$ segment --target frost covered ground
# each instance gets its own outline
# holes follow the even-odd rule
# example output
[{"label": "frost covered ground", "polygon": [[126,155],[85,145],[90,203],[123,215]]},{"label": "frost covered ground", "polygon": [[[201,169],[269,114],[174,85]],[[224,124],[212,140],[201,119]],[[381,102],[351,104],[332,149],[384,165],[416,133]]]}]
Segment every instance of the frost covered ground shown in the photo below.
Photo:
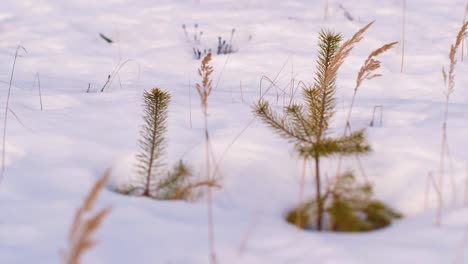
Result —
[{"label": "frost covered ground", "polygon": [[[362,234],[335,234],[298,231],[282,219],[285,212],[297,202],[300,163],[295,159],[291,147],[258,121],[254,122],[223,156],[223,152],[253,118],[250,106],[258,98],[260,77],[264,75],[274,78],[279,72],[278,83],[284,87],[293,75],[296,80],[313,81],[317,34],[321,28],[331,28],[347,37],[372,20],[376,22],[350,56],[339,73],[338,110],[333,126],[341,132],[357,71],[369,52],[385,43],[401,40],[401,1],[391,0],[330,1],[328,21],[323,20],[325,0],[257,1],[171,0],[146,1],[116,0],[99,1],[81,0],[1,0],[0,16],[0,103],[3,112],[16,45],[21,44],[29,51],[17,60],[10,106],[19,119],[9,114],[6,145],[6,171],[0,187],[0,263],[60,263],[59,249],[65,247],[67,234],[74,212],[91,186],[107,167],[113,167],[113,183],[134,174],[134,161],[141,118],[142,91],[156,86],[169,90],[173,97],[169,114],[169,134],[168,163],[172,164],[182,157],[200,173],[203,163],[203,121],[193,84],[199,80],[196,71],[200,62],[192,58],[191,48],[186,41],[180,25],[185,24],[191,32],[195,23],[204,31],[202,42],[215,48],[218,35],[228,38],[232,27],[236,28],[235,45],[239,50],[231,56],[214,56],[215,82],[220,81],[209,101],[209,127],[216,157],[224,156],[221,166],[224,187],[215,193],[216,246],[220,263],[335,263],[339,264],[410,263],[467,263],[468,242],[462,242],[468,227],[468,209],[461,207],[468,156],[467,144],[468,126],[468,63],[460,62],[457,66],[455,91],[450,108],[448,128],[450,152],[457,190],[457,208],[445,210],[442,228],[434,227],[434,210],[424,210],[424,192],[428,171],[437,171],[443,113],[443,82],[440,68],[448,63],[447,54],[463,19],[464,0],[408,0],[404,73],[400,73],[401,46],[382,57],[382,77],[365,83],[359,92],[352,119],[353,128],[367,127],[374,152],[362,160],[366,174],[375,185],[377,196],[405,213],[406,217],[385,230]],[[83,263],[207,263],[206,205],[202,200],[196,203],[155,201],[143,198],[122,196],[106,190],[99,201],[100,205],[112,204],[113,210],[97,234],[100,244],[85,255]],[[122,68],[120,75],[104,93],[98,93],[119,61],[133,59]],[[368,127],[374,105],[384,105],[383,126]],[[37,90],[33,84],[37,72],[40,76],[43,105],[41,112]],[[326,173],[332,175],[336,160],[324,164]],[[99,37],[99,33],[107,34],[115,43],[109,44]],[[447,209],[452,198],[447,180]],[[346,19],[341,4],[355,20]],[[433,192],[429,207],[436,207]],[[275,101],[276,93],[273,89],[269,98]],[[247,236],[245,250],[239,249]],[[348,162],[357,171],[354,160]],[[189,81],[193,89],[189,97]],[[89,83],[92,92],[86,93]]]}]

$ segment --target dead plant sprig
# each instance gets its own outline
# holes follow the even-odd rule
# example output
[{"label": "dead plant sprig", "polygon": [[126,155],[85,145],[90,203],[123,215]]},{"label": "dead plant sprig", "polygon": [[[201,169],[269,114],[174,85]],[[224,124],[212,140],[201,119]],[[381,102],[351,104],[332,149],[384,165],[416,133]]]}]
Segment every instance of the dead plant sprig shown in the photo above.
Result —
[{"label": "dead plant sprig", "polygon": [[436,220],[436,225],[441,225],[442,220],[443,196],[444,177],[445,175],[444,171],[445,169],[445,161],[448,148],[447,135],[447,123],[449,107],[450,99],[450,95],[454,92],[455,82],[455,68],[457,61],[455,58],[457,52],[465,34],[468,26],[468,22],[465,22],[461,27],[456,37],[454,44],[451,45],[449,53],[449,66],[447,71],[443,66],[442,72],[445,88],[444,92],[445,100],[444,115],[443,119],[442,132],[442,138],[439,167],[439,176],[438,183],[441,189],[441,195],[439,196]]},{"label": "dead plant sprig", "polygon": [[[212,89],[212,82],[211,75],[213,72],[213,68],[210,64],[212,56],[209,52],[203,59],[200,67],[198,70],[198,74],[202,79],[201,83],[196,83],[195,86],[199,95],[204,119],[205,143],[205,172],[207,176],[207,180],[210,181],[215,177],[211,174],[210,159],[210,140],[208,126],[208,97],[210,96]],[[207,203],[208,232],[209,252],[210,264],[215,264],[216,262],[215,240],[214,227],[213,202],[213,196],[211,186],[207,186]]]},{"label": "dead plant sprig", "polygon": [[77,209],[70,230],[68,238],[68,250],[62,252],[63,264],[79,264],[81,259],[85,252],[94,247],[97,243],[92,237],[95,232],[100,226],[104,218],[108,215],[111,210],[111,207],[106,207],[94,213],[93,214],[93,209],[96,203],[99,194],[110,177],[110,170],[107,170],[104,174],[104,176],[96,182],[86,197],[81,207]]}]

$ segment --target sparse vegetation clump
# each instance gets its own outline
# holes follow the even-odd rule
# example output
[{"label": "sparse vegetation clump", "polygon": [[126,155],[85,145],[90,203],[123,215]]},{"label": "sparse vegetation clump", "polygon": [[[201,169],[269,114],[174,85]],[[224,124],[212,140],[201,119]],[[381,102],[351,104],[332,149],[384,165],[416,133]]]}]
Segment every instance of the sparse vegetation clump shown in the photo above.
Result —
[{"label": "sparse vegetation clump", "polygon": [[210,54],[214,53],[212,51],[215,47],[216,55],[229,54],[237,52],[237,49],[235,49],[233,43],[235,32],[235,28],[232,29],[230,35],[229,39],[219,36],[218,37],[216,46],[213,46],[202,43],[202,39],[204,32],[200,30],[198,24],[194,24],[193,31],[189,33],[187,27],[184,23],[182,27],[186,41],[190,44],[192,51],[194,59],[199,60]]},{"label": "sparse vegetation clump", "polygon": [[[371,183],[359,183],[352,172],[349,171],[344,173],[335,179],[334,186],[326,191],[325,196],[327,202],[324,206],[325,217],[324,228],[328,230],[339,232],[358,232],[369,231],[389,226],[394,219],[402,218],[402,215],[391,208],[381,201],[373,198],[373,189]],[[317,214],[317,203],[313,200],[299,205],[299,207],[290,211],[287,216],[287,221],[293,224],[301,223],[300,227],[306,229],[315,229],[315,224],[311,221]],[[298,215],[301,219],[297,219]]]}]

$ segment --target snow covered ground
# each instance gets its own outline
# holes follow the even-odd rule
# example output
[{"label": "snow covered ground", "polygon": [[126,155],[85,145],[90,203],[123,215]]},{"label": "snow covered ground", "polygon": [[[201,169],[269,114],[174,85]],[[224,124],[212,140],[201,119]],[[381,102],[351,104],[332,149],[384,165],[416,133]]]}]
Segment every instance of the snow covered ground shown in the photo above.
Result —
[{"label": "snow covered ground", "polygon": [[[434,227],[434,210],[424,210],[424,196],[427,173],[438,169],[443,111],[443,82],[440,68],[448,63],[448,52],[463,19],[464,0],[408,0],[404,73],[400,73],[401,46],[382,57],[382,77],[365,83],[359,92],[352,119],[353,128],[367,127],[374,152],[362,160],[366,174],[375,185],[377,196],[405,213],[406,217],[385,230],[362,234],[335,234],[298,231],[283,220],[283,214],[297,202],[300,163],[294,157],[291,146],[275,135],[259,121],[255,121],[223,156],[223,152],[253,118],[250,106],[258,98],[260,78],[265,75],[274,78],[279,72],[278,83],[284,87],[293,75],[296,80],[312,82],[315,62],[317,35],[321,28],[331,28],[347,37],[372,20],[377,20],[340,70],[338,82],[338,110],[333,127],[341,131],[358,69],[370,51],[388,42],[401,40],[401,0],[329,0],[328,21],[323,21],[325,0],[256,1],[174,0],[111,0],[101,1],[79,0],[2,0],[0,12],[0,101],[3,112],[16,45],[22,44],[27,50],[17,61],[10,106],[18,118],[9,113],[6,146],[6,171],[0,187],[0,263],[60,263],[58,250],[64,247],[72,216],[90,187],[106,168],[112,166],[115,181],[134,174],[134,161],[141,118],[142,91],[156,86],[169,90],[172,96],[169,115],[169,134],[168,163],[172,164],[182,157],[200,172],[203,164],[203,125],[201,112],[193,84],[199,80],[196,70],[200,62],[194,59],[181,27],[185,23],[191,33],[196,22],[204,33],[201,41],[215,49],[218,35],[228,39],[232,28],[237,29],[234,41],[238,53],[214,57],[215,83],[220,82],[209,101],[209,124],[215,155],[222,160],[223,188],[215,192],[216,246],[220,263],[334,263],[338,264],[411,263],[468,263],[468,222],[468,209],[461,207],[468,156],[467,140],[468,130],[468,63],[463,61],[457,65],[455,90],[450,107],[448,130],[450,151],[456,189],[457,209],[446,209],[442,228]],[[143,198],[122,196],[106,190],[98,202],[101,206],[112,204],[113,210],[97,234],[100,244],[85,255],[84,263],[207,263],[206,204],[202,201],[194,203],[150,200]],[[132,59],[120,70],[120,75],[104,93],[98,92],[116,66],[125,59]],[[384,105],[383,126],[368,127],[374,105]],[[36,73],[40,76],[43,105],[41,112],[37,88],[33,85]],[[324,164],[325,173],[332,174],[337,161],[331,160]],[[446,179],[447,205],[451,204],[452,188]],[[115,41],[110,45],[98,36],[102,33]],[[345,8],[355,21],[349,21],[341,7]],[[435,198],[432,192],[430,207],[435,208]],[[348,162],[358,171],[353,159]],[[277,98],[273,89],[270,98]],[[89,83],[92,92],[86,93]]]}]

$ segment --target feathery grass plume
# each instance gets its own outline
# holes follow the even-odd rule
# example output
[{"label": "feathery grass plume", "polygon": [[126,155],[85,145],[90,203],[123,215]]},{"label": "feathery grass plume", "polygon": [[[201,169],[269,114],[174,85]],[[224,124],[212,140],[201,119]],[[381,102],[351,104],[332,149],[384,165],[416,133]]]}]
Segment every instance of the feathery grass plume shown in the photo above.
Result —
[{"label": "feathery grass plume", "polygon": [[157,88],[153,88],[150,92],[146,91],[144,93],[144,124],[140,133],[141,139],[139,140],[139,144],[141,151],[137,156],[139,173],[145,176],[145,181],[143,193],[144,196],[153,197],[157,194],[153,192],[157,187],[157,179],[163,176],[163,168],[165,164],[163,160],[167,142],[165,135],[167,131],[167,110],[170,99],[170,94]]},{"label": "feathery grass plume", "polygon": [[[368,28],[372,26],[375,21],[373,21],[368,24],[355,33],[352,37],[343,43],[336,52],[336,54],[333,58],[332,62],[330,63],[329,74],[326,75],[328,76],[336,76],[337,72],[354,47],[354,45],[361,41],[363,38],[363,34],[366,32]],[[327,78],[323,81],[328,82]]]},{"label": "feathery grass plume", "polygon": [[[360,69],[357,75],[356,82],[350,106],[347,113],[345,127],[343,132],[343,136],[344,136],[351,132],[350,120],[352,111],[354,105],[357,92],[360,87],[365,80],[370,80],[382,76],[381,74],[374,72],[379,69],[381,65],[380,61],[375,58],[382,54],[390,49],[395,46],[399,42],[393,42],[384,45],[381,47],[371,52]],[[340,155],[338,159],[337,171],[336,176],[340,175],[341,169],[342,155]],[[375,108],[374,113],[375,115]]]},{"label": "feathery grass plume", "polygon": [[[203,59],[200,67],[198,70],[198,74],[202,79],[201,83],[196,83],[196,88],[200,98],[201,105],[204,121],[205,143],[205,172],[207,177],[207,181],[210,182],[215,181],[214,177],[211,173],[210,154],[210,140],[208,126],[208,97],[210,96],[212,89],[212,82],[211,75],[213,72],[213,68],[210,64],[212,56],[209,52]],[[215,240],[214,227],[213,202],[212,191],[211,186],[208,186],[207,191],[207,206],[208,228],[209,256],[211,264],[215,264],[216,262]]]},{"label": "feathery grass plume", "polygon": [[355,90],[358,91],[357,90],[361,85],[364,80],[370,80],[374,78],[382,76],[381,74],[374,74],[374,71],[380,68],[381,64],[381,62],[375,58],[377,57],[377,56],[387,51],[395,46],[398,42],[392,42],[386,44],[370,53],[360,70],[357,77],[356,82]]},{"label": "feathery grass plume", "polygon": [[[463,63],[464,57],[464,48],[466,40],[466,33],[462,40],[461,55],[461,60]],[[463,25],[467,20],[468,10],[468,2],[467,0],[465,4],[464,14],[463,23],[462,21]],[[468,46],[467,47],[468,49]]]},{"label": "feathery grass plume", "polygon": [[354,45],[362,39],[362,35],[372,23],[360,30],[349,40],[340,45],[342,35],[327,31],[321,31],[319,35],[318,54],[315,76],[315,83],[310,87],[303,86],[303,96],[305,104],[292,103],[286,107],[285,111],[280,113],[274,112],[266,100],[260,99],[254,106],[254,114],[259,117],[280,136],[294,143],[297,154],[307,160],[313,160],[315,164],[315,190],[317,209],[315,222],[317,230],[322,230],[322,224],[324,211],[323,207],[324,201],[322,193],[322,186],[320,172],[320,158],[334,156],[339,154],[346,155],[364,154],[370,151],[370,146],[366,143],[364,129],[341,137],[330,137],[329,132],[329,123],[335,112],[336,75],[345,58],[348,56]]},{"label": "feathery grass plume", "polygon": [[110,170],[107,170],[102,178],[98,180],[85,198],[81,207],[77,209],[70,230],[68,238],[68,250],[62,251],[62,260],[64,264],[79,264],[81,259],[85,252],[94,247],[95,247],[97,242],[93,239],[93,235],[100,226],[104,218],[108,215],[111,210],[111,207],[106,207],[95,212],[93,209],[96,203],[96,201],[100,192],[104,187],[110,176]]},{"label": "feathery grass plume", "polygon": [[[442,219],[442,210],[444,201],[443,196],[444,177],[445,175],[444,171],[445,169],[445,161],[448,150],[447,133],[447,123],[450,99],[450,95],[454,92],[455,82],[455,68],[457,61],[455,57],[461,43],[466,33],[468,25],[468,22],[465,22],[460,29],[455,39],[455,43],[451,45],[449,53],[449,66],[447,71],[444,66],[442,69],[442,73],[445,86],[445,92],[444,90],[445,100],[444,117],[442,127],[442,134],[441,147],[439,167],[439,178],[438,183],[441,190],[441,193],[438,200],[438,206],[436,220],[436,225],[441,225]],[[452,190],[454,196],[456,191],[457,190]]]}]

